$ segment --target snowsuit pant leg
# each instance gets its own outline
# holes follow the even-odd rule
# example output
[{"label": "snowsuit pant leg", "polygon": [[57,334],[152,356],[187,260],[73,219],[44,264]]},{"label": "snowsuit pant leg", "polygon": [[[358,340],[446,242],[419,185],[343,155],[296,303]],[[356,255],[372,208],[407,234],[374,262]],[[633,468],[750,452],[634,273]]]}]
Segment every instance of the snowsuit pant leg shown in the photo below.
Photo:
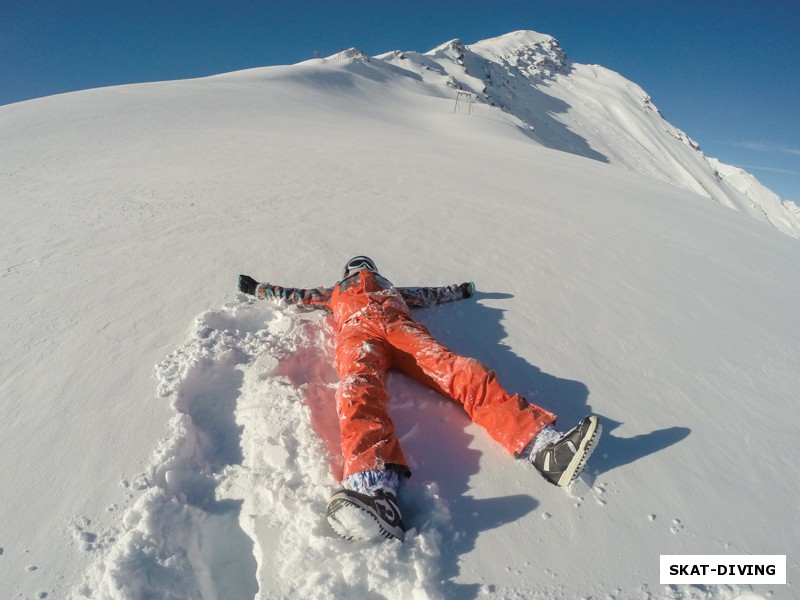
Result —
[{"label": "snowsuit pant leg", "polygon": [[423,384],[462,404],[472,421],[484,428],[491,437],[513,454],[518,454],[544,426],[555,422],[556,415],[527,401],[518,394],[510,394],[498,383],[495,372],[476,360],[453,353],[432,336],[426,327],[409,319],[400,319],[387,324],[388,340],[393,347],[391,366],[396,367]]},{"label": "snowsuit pant leg", "polygon": [[387,409],[386,375],[390,362],[390,348],[385,339],[381,325],[365,319],[345,324],[337,337],[336,350],[336,363],[340,381],[337,391],[336,398],[340,427],[345,479],[354,473],[370,470],[395,469],[404,474],[409,475],[407,464]]}]

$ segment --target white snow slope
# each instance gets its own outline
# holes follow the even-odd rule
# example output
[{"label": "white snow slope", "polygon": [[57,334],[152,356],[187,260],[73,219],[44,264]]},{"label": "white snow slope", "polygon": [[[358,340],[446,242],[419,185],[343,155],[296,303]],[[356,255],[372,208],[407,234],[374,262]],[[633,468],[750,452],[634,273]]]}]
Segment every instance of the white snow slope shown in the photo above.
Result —
[{"label": "white snow slope", "polygon": [[[642,91],[607,70],[575,64],[537,81],[508,76],[509,94],[531,93],[541,102],[502,111],[483,102],[455,105],[456,85],[477,90],[477,58],[536,49],[541,36],[528,31],[474,44],[459,64],[443,58],[453,47],[366,60],[343,57],[195,80],[113,87],[0,107],[0,291],[0,431],[3,440],[0,476],[0,597],[5,598],[219,599],[314,598],[714,598],[796,598],[798,581],[800,473],[796,430],[800,373],[800,245],[771,207],[757,210],[767,224],[703,198],[693,181],[725,205],[691,156],[701,156],[646,104],[635,119],[624,107]],[[398,375],[390,377],[391,408],[415,473],[402,490],[401,505],[411,530],[407,542],[373,546],[333,538],[322,516],[338,472],[331,329],[324,315],[249,300],[235,291],[238,272],[280,284],[309,287],[335,282],[347,257],[368,253],[396,285],[441,285],[474,279],[480,292],[474,298],[415,313],[449,346],[494,366],[505,386],[558,413],[564,429],[591,410],[605,419],[605,434],[584,478],[566,494],[500,450],[450,402]],[[660,554],[786,554],[787,585],[659,585]],[[505,71],[490,67],[493,86]]]}]

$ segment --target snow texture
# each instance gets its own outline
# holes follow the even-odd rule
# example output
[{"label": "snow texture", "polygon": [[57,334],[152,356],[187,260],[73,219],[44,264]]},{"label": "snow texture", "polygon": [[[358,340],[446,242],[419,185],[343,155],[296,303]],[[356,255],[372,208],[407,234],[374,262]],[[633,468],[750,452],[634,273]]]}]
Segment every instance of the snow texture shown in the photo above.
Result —
[{"label": "snow texture", "polygon": [[[766,190],[747,174],[704,157],[695,142],[663,119],[644,90],[605,68],[572,63],[554,38],[532,32],[516,32],[470,45],[454,40],[426,53],[399,51],[371,58],[355,50],[293,66],[263,68],[194,80],[123,86],[51,97],[0,107],[0,197],[3,203],[0,275],[0,425],[4,442],[0,478],[0,589],[3,598],[188,599],[196,600],[298,598],[472,599],[617,598],[752,600],[796,597],[800,493],[796,431],[800,349],[798,209]],[[331,326],[326,315],[253,300],[234,291],[239,272],[278,284],[312,287],[334,283],[347,257],[370,255],[397,286],[477,282],[474,298],[414,313],[449,347],[493,366],[506,387],[557,413],[564,429],[591,411],[602,416],[605,432],[584,476],[567,493],[544,482],[530,466],[505,454],[452,403],[397,373],[389,376],[390,409],[414,474],[400,489],[399,503],[410,530],[405,543],[358,544],[336,538],[324,518],[325,504],[341,478]],[[659,554],[787,554],[787,586],[660,586]]]}]

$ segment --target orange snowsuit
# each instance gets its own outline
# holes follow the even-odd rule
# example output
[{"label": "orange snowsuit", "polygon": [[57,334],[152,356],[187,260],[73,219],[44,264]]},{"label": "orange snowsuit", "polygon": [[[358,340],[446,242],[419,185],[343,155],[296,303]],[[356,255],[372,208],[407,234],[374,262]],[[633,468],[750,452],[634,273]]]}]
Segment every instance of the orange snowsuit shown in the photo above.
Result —
[{"label": "orange snowsuit", "polygon": [[397,368],[421,383],[460,403],[471,419],[511,453],[519,453],[543,427],[555,421],[555,415],[530,403],[517,394],[509,394],[499,384],[493,371],[476,360],[458,355],[437,341],[425,327],[412,319],[409,307],[429,306],[464,298],[464,293],[459,285],[434,288],[396,288],[378,273],[361,270],[339,282],[331,288],[301,289],[261,284],[257,289],[257,297],[322,308],[332,312],[337,330],[336,343],[336,365],[340,380],[336,397],[340,425],[345,478],[356,472],[392,468],[410,476],[407,463],[387,410],[386,375],[389,368]]}]

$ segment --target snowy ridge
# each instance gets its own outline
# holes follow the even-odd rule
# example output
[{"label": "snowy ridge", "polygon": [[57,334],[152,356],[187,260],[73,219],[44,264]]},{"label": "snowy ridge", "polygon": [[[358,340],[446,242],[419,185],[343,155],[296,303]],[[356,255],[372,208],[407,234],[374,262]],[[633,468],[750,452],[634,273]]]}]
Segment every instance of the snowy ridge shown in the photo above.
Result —
[{"label": "snowy ridge", "polygon": [[409,52],[385,54],[378,58],[431,80],[420,68],[441,74],[445,86],[471,92],[480,102],[496,107],[520,119],[527,127],[532,138],[545,146],[621,166],[690,191],[745,213],[796,238],[800,238],[800,219],[797,206],[789,201],[783,201],[749,174],[747,181],[720,174],[734,169],[704,155],[698,143],[666,120],[645,91],[617,73],[596,65],[584,65],[571,62],[555,37],[531,31],[517,31],[466,46],[457,38],[423,54]]}]

